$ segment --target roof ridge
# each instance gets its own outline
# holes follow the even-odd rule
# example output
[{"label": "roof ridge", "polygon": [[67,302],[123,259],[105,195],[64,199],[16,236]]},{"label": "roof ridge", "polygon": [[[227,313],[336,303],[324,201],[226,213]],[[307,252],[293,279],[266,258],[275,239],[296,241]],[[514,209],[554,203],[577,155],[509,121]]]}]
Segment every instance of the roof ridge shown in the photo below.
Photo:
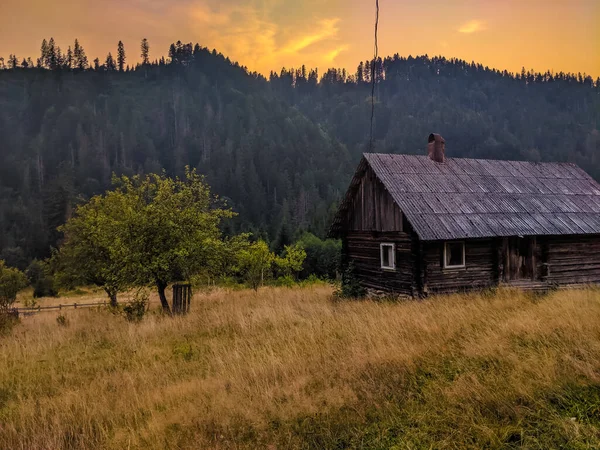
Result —
[{"label": "roof ridge", "polygon": [[[583,171],[576,163],[564,161],[533,161],[525,160],[503,159],[480,158],[462,157],[453,157],[447,156],[445,160],[460,160],[481,161],[498,162],[523,163],[537,165],[564,165],[578,168]],[[363,152],[361,156],[367,157],[371,155],[375,156],[400,156],[413,157],[421,159],[429,159],[428,155],[420,154],[392,153],[368,152]],[[438,164],[446,164],[444,163],[435,163]]]}]

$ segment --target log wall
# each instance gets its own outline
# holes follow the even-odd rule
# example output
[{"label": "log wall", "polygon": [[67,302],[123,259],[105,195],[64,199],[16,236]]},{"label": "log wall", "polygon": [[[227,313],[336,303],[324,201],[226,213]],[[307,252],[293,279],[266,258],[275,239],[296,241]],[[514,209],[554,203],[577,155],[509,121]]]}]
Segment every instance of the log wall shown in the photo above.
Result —
[{"label": "log wall", "polygon": [[600,236],[596,235],[589,236],[567,236],[543,238],[542,248],[546,258],[546,266],[543,270],[543,279],[550,284],[566,286],[571,285],[600,283]]},{"label": "log wall", "polygon": [[[412,251],[413,246],[411,235],[405,232],[366,232],[354,231],[348,232],[344,239],[344,249],[345,255],[354,265],[356,275],[363,287],[371,290],[387,292],[400,295],[415,295],[414,258]],[[396,271],[386,270],[381,268],[380,243],[395,243]]]},{"label": "log wall", "polygon": [[422,243],[422,266],[421,273],[423,294],[432,293],[445,293],[480,289],[497,285],[499,273],[498,248],[498,241],[491,239],[482,239],[465,241],[465,254],[466,268],[443,269],[443,256],[444,242]]}]

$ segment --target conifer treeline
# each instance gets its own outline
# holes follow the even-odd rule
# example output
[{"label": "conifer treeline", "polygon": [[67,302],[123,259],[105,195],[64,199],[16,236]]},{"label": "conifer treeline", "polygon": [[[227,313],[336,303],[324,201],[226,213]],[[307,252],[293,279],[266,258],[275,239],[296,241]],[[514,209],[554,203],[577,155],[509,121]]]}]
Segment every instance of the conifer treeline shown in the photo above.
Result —
[{"label": "conifer treeline", "polygon": [[[280,81],[292,85],[315,85],[319,83],[332,84],[339,83],[348,84],[371,83],[373,79],[377,82],[399,76],[409,76],[418,75],[419,67],[413,73],[411,65],[406,71],[406,63],[419,62],[420,59],[425,58],[437,75],[459,71],[490,76],[499,76],[529,83],[545,83],[557,81],[585,84],[591,87],[600,86],[600,76],[595,80],[587,73],[555,72],[548,70],[544,73],[522,68],[520,73],[509,72],[454,58],[447,59],[443,57],[403,57],[397,53],[390,57],[361,61],[353,74],[342,68],[328,68],[319,80],[318,69],[307,69],[304,65],[300,68],[282,69],[279,73],[270,71],[269,81]],[[85,51],[76,38],[72,50],[70,45],[65,54],[51,36],[50,41],[42,40],[41,53],[35,64],[30,57],[24,58],[20,61],[16,55],[10,54],[7,61],[0,57],[0,69],[15,69],[42,68],[50,70],[66,70],[125,71],[136,70],[144,66],[156,66],[170,64],[189,65],[200,52],[209,50],[197,44],[177,42],[170,45],[168,52],[168,60],[163,57],[150,61],[150,46],[147,38],[143,38],[140,45],[142,61],[134,66],[126,65],[126,52],[122,41],[117,42],[116,60],[110,51],[102,63],[99,58],[94,58],[93,65],[89,64]],[[253,75],[258,76],[255,71]]]},{"label": "conifer treeline", "polygon": [[91,61],[78,40],[63,53],[51,38],[41,45],[39,58],[15,64],[18,58],[11,56],[11,70],[0,70],[0,259],[24,268],[32,258],[46,257],[62,238],[55,228],[64,223],[78,203],[109,188],[112,174],[160,173],[164,168],[169,175],[181,175],[187,164],[206,176],[211,187],[240,215],[228,225],[228,234],[249,231],[270,242],[276,251],[307,230],[323,238],[362,152],[369,149],[371,77],[376,81],[376,103],[373,134],[375,151],[423,154],[428,133],[439,132],[447,139],[447,156],[544,161],[570,161],[578,164],[600,180],[600,83],[585,75],[526,71],[514,74],[455,59],[395,56],[360,63],[354,73],[332,68],[322,72],[304,67],[272,73],[268,79],[199,44],[172,43],[166,58],[152,59],[153,47],[146,39],[134,50],[117,41],[114,50],[103,59]]}]

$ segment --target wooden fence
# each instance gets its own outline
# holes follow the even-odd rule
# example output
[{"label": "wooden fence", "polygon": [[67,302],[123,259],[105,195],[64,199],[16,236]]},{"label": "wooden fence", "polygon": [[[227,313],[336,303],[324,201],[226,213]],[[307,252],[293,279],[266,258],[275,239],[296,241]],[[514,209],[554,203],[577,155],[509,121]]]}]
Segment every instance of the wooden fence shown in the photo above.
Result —
[{"label": "wooden fence", "polygon": [[[20,308],[13,308],[10,310],[13,314],[18,315],[22,314],[25,315],[29,315],[41,312],[50,311],[56,311],[65,310],[70,308],[74,309],[90,307],[108,306],[110,302],[106,301],[101,302],[85,303],[73,303],[63,304],[48,306],[40,306]],[[120,304],[127,304],[131,302],[120,302]]]}]

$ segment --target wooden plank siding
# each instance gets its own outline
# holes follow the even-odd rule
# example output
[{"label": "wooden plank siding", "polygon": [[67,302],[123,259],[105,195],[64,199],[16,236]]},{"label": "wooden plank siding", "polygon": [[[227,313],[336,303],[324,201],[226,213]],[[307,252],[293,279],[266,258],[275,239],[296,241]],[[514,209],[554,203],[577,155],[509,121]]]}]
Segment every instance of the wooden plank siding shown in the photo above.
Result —
[{"label": "wooden plank siding", "polygon": [[355,231],[378,231],[383,232],[404,231],[403,219],[401,211],[383,185],[377,178],[372,169],[368,168],[360,182],[356,193],[349,208],[347,218],[348,230]]},{"label": "wooden plank siding", "polygon": [[465,240],[465,256],[466,268],[444,269],[443,264],[443,254],[444,242],[422,243],[424,265],[423,272],[423,294],[434,293],[447,293],[451,292],[475,290],[498,285],[498,241],[494,239]]},{"label": "wooden plank siding", "polygon": [[544,280],[553,285],[567,285],[590,284],[600,283],[600,235],[593,235],[591,236],[566,236],[550,237],[544,238],[544,244],[546,255],[547,268],[543,278]]},{"label": "wooden plank siding", "polygon": [[[344,239],[346,256],[353,262],[356,275],[362,286],[371,291],[381,291],[399,295],[415,296],[414,273],[414,256],[412,252],[412,240],[410,234],[403,232],[374,232],[354,231],[347,234]],[[396,271],[381,269],[380,248],[380,243],[395,243],[395,251]]]}]

